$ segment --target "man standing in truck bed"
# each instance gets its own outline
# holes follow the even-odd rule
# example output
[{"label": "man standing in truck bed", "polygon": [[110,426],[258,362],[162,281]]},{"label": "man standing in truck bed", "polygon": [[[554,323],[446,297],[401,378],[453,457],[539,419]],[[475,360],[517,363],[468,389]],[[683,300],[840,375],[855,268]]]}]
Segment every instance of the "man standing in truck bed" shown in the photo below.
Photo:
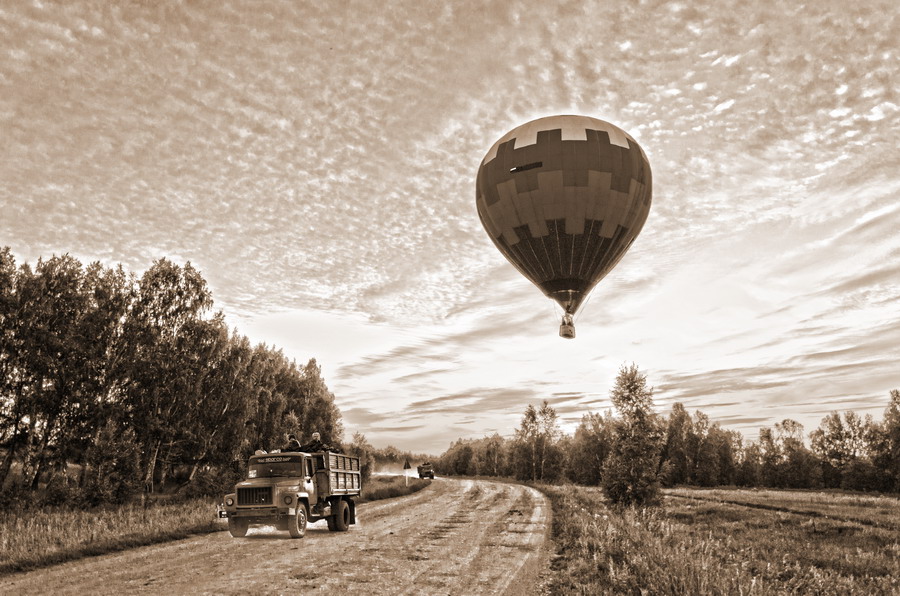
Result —
[{"label": "man standing in truck bed", "polygon": [[320,433],[314,431],[311,441],[299,447],[299,451],[308,452],[308,453],[325,451],[340,452],[340,450],[321,441]]},{"label": "man standing in truck bed", "polygon": [[301,451],[301,447],[300,443],[295,434],[292,433],[288,435],[288,441],[287,446],[282,449],[282,451],[290,451],[292,452],[297,451]]}]

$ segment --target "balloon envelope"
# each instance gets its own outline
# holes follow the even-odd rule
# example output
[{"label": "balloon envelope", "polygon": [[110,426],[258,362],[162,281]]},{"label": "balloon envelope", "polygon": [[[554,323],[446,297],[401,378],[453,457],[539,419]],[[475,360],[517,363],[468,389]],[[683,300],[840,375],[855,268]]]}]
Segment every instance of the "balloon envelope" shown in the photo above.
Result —
[{"label": "balloon envelope", "polygon": [[566,313],[574,314],[590,291],[620,260],[641,230],[648,215],[651,202],[651,169],[645,153],[633,138],[618,127],[604,121],[584,116],[563,115],[541,118],[521,125],[500,138],[490,149],[479,167],[476,185],[476,203],[481,222],[499,250],[521,273],[562,306]]}]

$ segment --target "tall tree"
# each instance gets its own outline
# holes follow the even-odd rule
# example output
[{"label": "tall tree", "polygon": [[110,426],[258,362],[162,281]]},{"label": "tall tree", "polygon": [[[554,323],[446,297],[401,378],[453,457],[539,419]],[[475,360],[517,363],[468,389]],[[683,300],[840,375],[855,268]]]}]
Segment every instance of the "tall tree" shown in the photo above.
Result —
[{"label": "tall tree", "polygon": [[189,419],[195,396],[192,390],[202,369],[196,366],[198,341],[202,343],[200,320],[212,306],[212,298],[202,275],[188,263],[182,268],[166,259],[160,259],[141,278],[137,295],[126,322],[125,339],[128,343],[128,359],[123,362],[128,383],[124,398],[132,427],[140,444],[144,486],[146,491],[153,492],[157,464],[162,447],[174,441],[180,420]]},{"label": "tall tree", "polygon": [[[471,440],[459,439],[451,444],[449,449],[440,457],[440,468],[443,473],[458,475],[474,475],[476,471],[473,462],[474,451]],[[400,457],[398,457],[398,462],[400,461]]]},{"label": "tall tree", "polygon": [[360,458],[360,466],[361,478],[363,483],[367,482],[373,471],[373,467],[375,462],[374,455],[375,449],[368,441],[363,433],[359,432],[354,432],[351,442],[347,449],[348,454],[356,456]]},{"label": "tall tree", "polygon": [[693,430],[691,438],[692,447],[691,451],[693,462],[691,477],[691,483],[702,486],[714,486],[720,483],[720,463],[716,427],[711,427],[709,417],[705,414],[698,410],[694,416]]},{"label": "tall tree", "polygon": [[502,475],[505,465],[505,451],[503,438],[499,434],[495,433],[478,441],[477,440],[473,457],[476,475],[484,475],[497,477]]},{"label": "tall tree", "polygon": [[539,462],[538,471],[538,479],[552,481],[559,477],[562,472],[562,458],[558,448],[558,443],[562,435],[558,420],[558,414],[545,400],[537,412],[538,430],[538,458]]},{"label": "tall tree", "polygon": [[779,476],[781,480],[780,486],[791,488],[817,488],[821,486],[822,477],[821,468],[818,460],[804,444],[802,424],[791,419],[786,419],[775,425],[777,439],[780,445],[781,458]]},{"label": "tall tree", "polygon": [[538,479],[538,457],[537,453],[539,426],[537,410],[530,403],[526,408],[519,426],[515,433],[515,448],[514,452],[515,468],[515,475],[517,479],[534,481]]},{"label": "tall tree", "polygon": [[99,264],[94,264],[86,274],[80,262],[68,255],[38,261],[34,275],[26,279],[21,288],[20,323],[17,329],[24,358],[21,363],[32,383],[29,413],[29,438],[25,461],[25,482],[36,488],[47,463],[51,464],[51,470],[63,470],[68,459],[78,459],[88,443],[82,438],[92,435],[93,428],[99,425],[97,397],[103,376],[104,363],[112,329],[121,318],[121,311],[110,313],[102,284],[107,281]]},{"label": "tall tree", "polygon": [[713,428],[717,450],[719,458],[720,484],[732,485],[736,483],[738,472],[738,455],[742,449],[742,443],[743,437],[738,431],[722,429],[717,422]]},{"label": "tall tree", "polygon": [[665,436],[660,462],[660,478],[662,483],[667,486],[690,483],[692,479],[696,446],[699,442],[694,434],[693,424],[690,415],[681,403],[674,403],[667,421]]},{"label": "tall tree", "polygon": [[762,427],[759,432],[759,439],[758,443],[760,455],[760,481],[763,486],[772,487],[782,486],[782,480],[780,476],[781,469],[782,455],[779,445],[776,441],[775,435],[770,427]]},{"label": "tall tree", "polygon": [[854,412],[848,411],[842,416],[837,412],[833,412],[823,418],[818,428],[810,433],[812,452],[822,461],[823,482],[826,487],[833,488],[841,487],[843,483],[843,477],[847,470],[859,457],[863,456],[866,448],[866,438],[867,430],[863,420]]},{"label": "tall tree", "polygon": [[59,454],[81,464],[88,448],[95,443],[99,432],[105,427],[108,419],[114,416],[113,403],[118,397],[118,381],[114,374],[114,363],[121,345],[124,318],[132,296],[132,282],[121,267],[105,268],[98,261],[86,267],[83,283],[84,308],[78,321],[71,347],[72,349],[69,388],[73,410],[68,413],[60,435],[60,442],[67,446]]},{"label": "tall tree", "polygon": [[735,481],[738,486],[744,486],[755,487],[764,485],[762,469],[762,451],[759,444],[755,442],[752,442],[747,445],[739,449],[737,460],[736,474]]},{"label": "tall tree", "polygon": [[890,391],[889,402],[885,410],[882,424],[869,430],[868,443],[872,452],[874,465],[883,477],[883,489],[900,493],[900,390],[894,389]]},{"label": "tall tree", "polygon": [[584,485],[595,486],[600,485],[602,468],[604,462],[610,453],[615,425],[611,414],[608,410],[605,416],[594,412],[583,415],[570,443],[566,467],[567,475],[573,482]]},{"label": "tall tree", "polygon": [[240,445],[242,440],[240,418],[246,415],[247,408],[238,389],[240,375],[246,370],[246,365],[249,360],[249,345],[245,338],[229,338],[228,330],[220,313],[211,319],[196,321],[190,325],[191,331],[184,334],[186,338],[191,338],[191,346],[184,346],[191,357],[185,360],[189,368],[187,373],[194,382],[185,386],[183,398],[193,403],[185,409],[185,414],[169,441],[168,458],[171,463],[181,463],[191,466],[185,482],[193,481],[199,468],[214,459],[221,464],[232,459],[233,447],[229,448],[225,441],[230,440]]},{"label": "tall tree", "polygon": [[301,415],[302,427],[300,431],[305,434],[320,432],[323,442],[334,445],[339,445],[343,439],[343,425],[340,412],[335,403],[335,396],[328,388],[322,375],[321,368],[314,358],[309,360],[299,373],[298,378],[301,383],[292,403],[302,402]]},{"label": "tall tree", "polygon": [[[18,343],[19,339],[16,330],[20,324],[19,315],[19,296],[17,291],[19,280],[14,257],[8,247],[2,247],[0,251],[0,444],[6,445],[6,452],[0,466],[0,489],[4,486],[12,464],[25,437],[24,419],[25,415],[24,382],[21,365],[19,360],[23,355]],[[30,275],[30,270],[24,265],[21,275]]]},{"label": "tall tree", "polygon": [[610,393],[611,400],[621,418],[617,424],[611,453],[604,464],[602,484],[607,497],[615,504],[640,506],[654,504],[658,501],[659,485],[659,460],[662,447],[663,429],[656,419],[653,410],[653,389],[648,386],[646,376],[634,365],[620,367],[615,384]]},{"label": "tall tree", "polygon": [[519,427],[516,431],[514,455],[516,472],[516,477],[523,480],[539,481],[558,477],[562,471],[562,456],[557,446],[561,433],[558,422],[558,415],[548,402],[544,401],[539,409],[531,405],[527,406]]}]

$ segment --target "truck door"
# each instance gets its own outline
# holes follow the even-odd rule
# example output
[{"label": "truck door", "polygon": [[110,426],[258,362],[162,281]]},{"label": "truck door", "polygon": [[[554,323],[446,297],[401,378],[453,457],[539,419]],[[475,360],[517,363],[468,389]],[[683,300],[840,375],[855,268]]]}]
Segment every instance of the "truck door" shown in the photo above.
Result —
[{"label": "truck door", "polygon": [[318,497],[313,479],[314,472],[312,459],[308,457],[304,457],[304,477],[303,481],[304,485],[304,489],[308,495],[310,506],[311,508],[317,503]]}]

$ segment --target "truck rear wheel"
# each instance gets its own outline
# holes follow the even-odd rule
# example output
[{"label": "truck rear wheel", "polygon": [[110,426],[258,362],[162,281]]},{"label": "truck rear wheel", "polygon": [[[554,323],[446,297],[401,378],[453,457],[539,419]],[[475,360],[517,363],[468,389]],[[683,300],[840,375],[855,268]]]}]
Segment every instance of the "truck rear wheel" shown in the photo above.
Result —
[{"label": "truck rear wheel", "polygon": [[288,524],[288,529],[292,538],[302,538],[305,534],[307,526],[307,514],[305,506],[301,503],[300,503],[297,509],[296,515],[290,518]]},{"label": "truck rear wheel", "polygon": [[247,533],[249,525],[248,521],[234,517],[228,519],[228,523],[229,531],[232,537],[244,537]]},{"label": "truck rear wheel", "polygon": [[[333,520],[333,531],[343,532],[349,530],[350,513],[348,504],[345,500],[341,499],[337,504],[336,510],[330,521]],[[329,529],[331,529],[331,524],[330,522]]]}]

